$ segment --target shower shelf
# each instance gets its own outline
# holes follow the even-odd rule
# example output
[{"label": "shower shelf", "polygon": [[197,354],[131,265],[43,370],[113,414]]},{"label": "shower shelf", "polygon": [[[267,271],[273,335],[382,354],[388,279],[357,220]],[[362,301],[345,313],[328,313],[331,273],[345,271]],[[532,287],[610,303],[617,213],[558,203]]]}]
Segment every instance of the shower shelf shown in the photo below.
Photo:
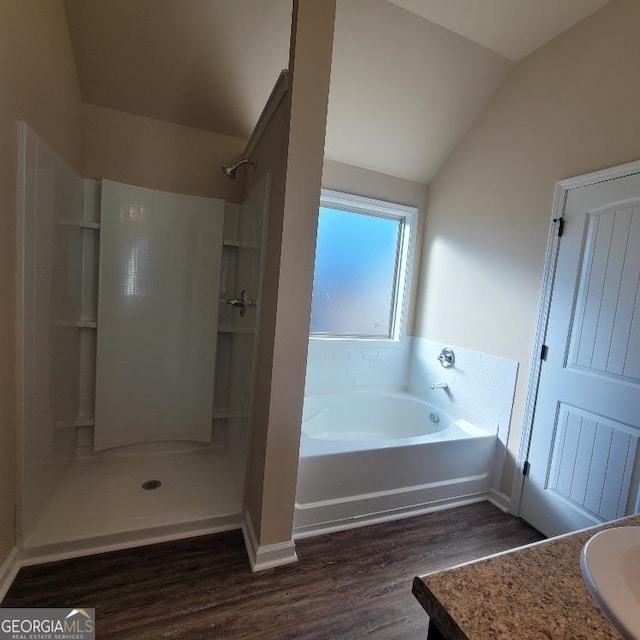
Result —
[{"label": "shower shelf", "polygon": [[232,418],[248,418],[249,414],[248,409],[220,409],[218,410],[214,410],[213,415],[213,419],[216,420]]},{"label": "shower shelf", "polygon": [[222,245],[226,247],[247,249],[260,250],[261,246],[259,243],[234,240],[224,240]]},{"label": "shower shelf", "polygon": [[255,333],[255,329],[252,327],[235,327],[228,325],[222,325],[222,324],[218,326],[218,333],[234,333],[251,334]]},{"label": "shower shelf", "polygon": [[96,321],[88,320],[81,319],[76,322],[76,327],[80,328],[89,329],[97,329],[97,323]]},{"label": "shower shelf", "polygon": [[70,226],[79,227],[85,229],[100,230],[100,223],[94,222],[73,220],[69,219],[58,219],[58,224],[65,226]]}]

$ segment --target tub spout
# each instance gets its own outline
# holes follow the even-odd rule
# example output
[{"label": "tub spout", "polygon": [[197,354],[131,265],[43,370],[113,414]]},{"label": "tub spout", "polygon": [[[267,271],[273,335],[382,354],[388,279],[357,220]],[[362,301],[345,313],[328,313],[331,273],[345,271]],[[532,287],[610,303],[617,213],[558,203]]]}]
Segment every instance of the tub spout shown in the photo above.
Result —
[{"label": "tub spout", "polygon": [[436,382],[438,383],[433,383],[429,386],[432,390],[439,389],[448,389],[448,384],[445,382]]}]

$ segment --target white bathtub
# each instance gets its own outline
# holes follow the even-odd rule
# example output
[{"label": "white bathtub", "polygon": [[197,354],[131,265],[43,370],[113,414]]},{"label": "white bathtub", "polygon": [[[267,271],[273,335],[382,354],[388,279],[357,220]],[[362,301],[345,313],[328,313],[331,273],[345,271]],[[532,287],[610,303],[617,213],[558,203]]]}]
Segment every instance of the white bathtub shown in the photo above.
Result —
[{"label": "white bathtub", "polygon": [[462,419],[457,419],[407,393],[356,393],[309,396],[305,398],[294,523],[295,536],[343,528],[380,519],[402,516],[484,499],[488,492],[493,466],[497,435]]}]

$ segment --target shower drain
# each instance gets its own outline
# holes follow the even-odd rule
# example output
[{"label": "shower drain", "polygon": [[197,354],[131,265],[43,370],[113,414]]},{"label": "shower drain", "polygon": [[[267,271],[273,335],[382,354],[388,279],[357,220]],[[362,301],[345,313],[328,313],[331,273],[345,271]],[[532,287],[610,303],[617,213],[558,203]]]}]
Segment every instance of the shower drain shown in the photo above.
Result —
[{"label": "shower drain", "polygon": [[142,489],[146,491],[154,490],[160,487],[162,483],[158,480],[149,480],[144,482],[141,486]]}]

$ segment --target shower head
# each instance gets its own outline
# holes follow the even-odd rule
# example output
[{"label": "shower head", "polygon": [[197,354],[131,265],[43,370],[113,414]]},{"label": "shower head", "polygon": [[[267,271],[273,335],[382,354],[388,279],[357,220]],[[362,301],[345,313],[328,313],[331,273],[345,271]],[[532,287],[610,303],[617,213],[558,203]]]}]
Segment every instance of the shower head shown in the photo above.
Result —
[{"label": "shower head", "polygon": [[247,164],[256,168],[257,166],[256,162],[252,160],[245,158],[232,165],[224,166],[221,167],[222,172],[230,179],[234,180],[236,177],[236,173],[239,167],[245,164]]}]

